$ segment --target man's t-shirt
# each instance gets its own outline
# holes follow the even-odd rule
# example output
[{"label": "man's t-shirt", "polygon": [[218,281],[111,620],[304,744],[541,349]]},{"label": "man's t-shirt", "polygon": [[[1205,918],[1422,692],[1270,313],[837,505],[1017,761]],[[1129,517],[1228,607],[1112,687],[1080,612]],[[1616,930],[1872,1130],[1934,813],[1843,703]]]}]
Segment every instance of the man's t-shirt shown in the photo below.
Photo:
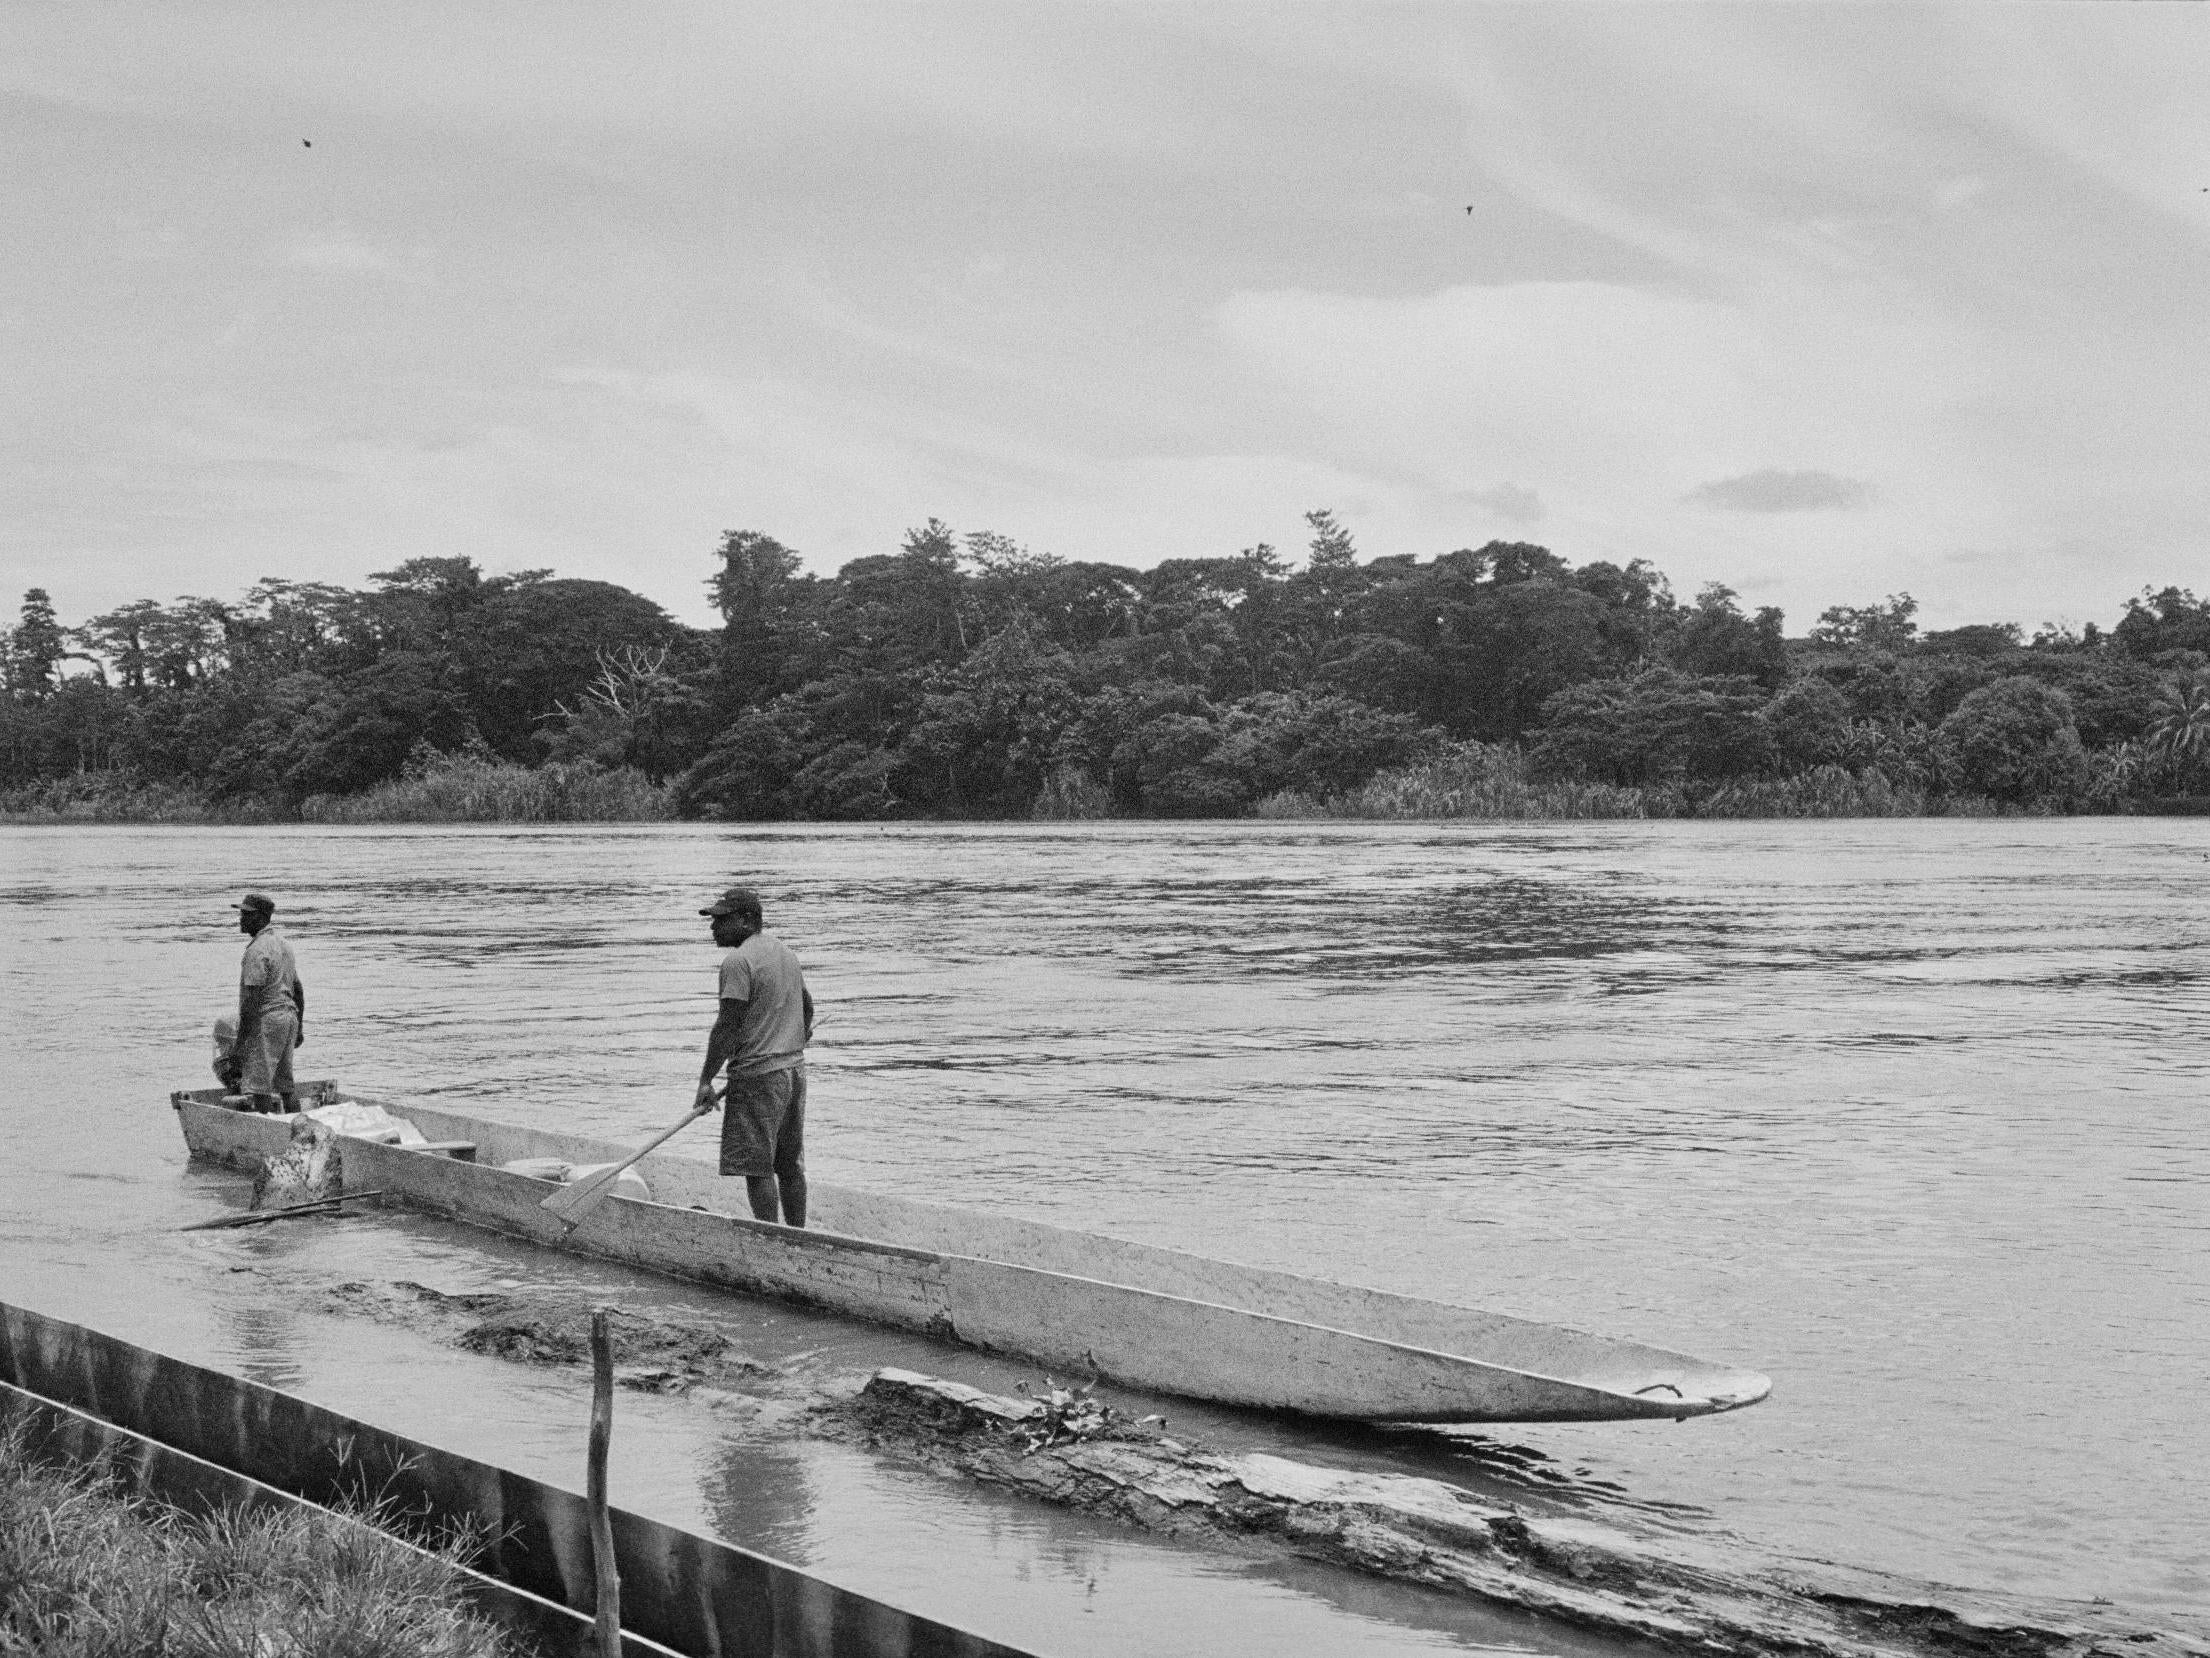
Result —
[{"label": "man's t-shirt", "polygon": [[255,935],[245,949],[241,967],[242,1002],[247,1017],[256,1017],[272,1011],[297,1012],[298,1006],[296,965],[291,947],[272,922]]},{"label": "man's t-shirt", "polygon": [[756,1076],[796,1067],[802,1060],[806,1036],[803,975],[794,953],[780,941],[765,932],[753,935],[721,957],[719,994],[722,1000],[744,1000],[747,1004],[727,1073],[732,1077]]}]

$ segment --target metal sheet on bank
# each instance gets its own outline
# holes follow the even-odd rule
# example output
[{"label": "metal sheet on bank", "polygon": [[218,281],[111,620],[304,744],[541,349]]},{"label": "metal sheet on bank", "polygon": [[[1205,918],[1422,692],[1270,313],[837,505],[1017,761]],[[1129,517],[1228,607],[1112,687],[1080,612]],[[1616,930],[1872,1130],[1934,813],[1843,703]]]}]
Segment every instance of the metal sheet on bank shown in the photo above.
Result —
[{"label": "metal sheet on bank", "polygon": [[[0,1302],[0,1380],[317,1505],[382,1501],[422,1523],[472,1525],[490,1540],[476,1564],[479,1571],[578,1612],[590,1612],[594,1593],[587,1506],[581,1495],[335,1413],[281,1391],[189,1363],[60,1319]],[[762,1555],[617,1509],[612,1514],[626,1629],[677,1651],[711,1658],[1033,1658],[1021,1650],[891,1606]]]},{"label": "metal sheet on bank", "polygon": [[[191,1513],[293,1509],[315,1512],[341,1525],[359,1522],[40,1395],[0,1382],[0,1428],[21,1431],[31,1455],[44,1461],[98,1468],[106,1481],[132,1495],[151,1498]],[[597,1658],[599,1647],[593,1618],[483,1574],[454,1566],[460,1590],[477,1613],[523,1639],[546,1658]],[[624,1632],[624,1658],[673,1658],[673,1650]],[[413,1547],[402,1538],[396,1546]]]}]

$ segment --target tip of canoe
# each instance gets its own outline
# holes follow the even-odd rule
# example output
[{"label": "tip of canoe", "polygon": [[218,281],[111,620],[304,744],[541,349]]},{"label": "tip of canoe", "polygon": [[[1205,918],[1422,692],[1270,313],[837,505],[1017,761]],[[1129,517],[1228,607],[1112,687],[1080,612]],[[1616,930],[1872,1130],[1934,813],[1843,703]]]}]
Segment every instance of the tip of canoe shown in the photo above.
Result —
[{"label": "tip of canoe", "polygon": [[1700,1414],[1715,1414],[1740,1409],[1760,1402],[1770,1394],[1773,1382],[1767,1375],[1751,1372],[1741,1372],[1726,1379],[1725,1384],[1714,1388],[1705,1396]]}]

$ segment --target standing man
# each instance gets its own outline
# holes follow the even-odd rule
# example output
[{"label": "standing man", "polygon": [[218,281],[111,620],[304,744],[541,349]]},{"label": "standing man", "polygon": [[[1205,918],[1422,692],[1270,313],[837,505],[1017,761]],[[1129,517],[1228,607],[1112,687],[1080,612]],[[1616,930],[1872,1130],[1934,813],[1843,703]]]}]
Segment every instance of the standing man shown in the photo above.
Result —
[{"label": "standing man", "polygon": [[249,893],[237,906],[240,930],[249,937],[241,965],[236,1055],[240,1070],[239,1088],[248,1098],[248,1109],[263,1113],[293,1112],[298,1109],[292,1067],[292,1050],[304,1041],[305,993],[289,943],[273,923],[274,901],[261,893]]},{"label": "standing man", "polygon": [[713,941],[724,950],[719,969],[720,1014],[710,1034],[696,1100],[701,1109],[714,1105],[713,1081],[725,1063],[728,1071],[719,1171],[725,1177],[744,1176],[754,1218],[802,1228],[807,1222],[803,1140],[806,1075],[803,1053],[813,1026],[813,1005],[797,959],[785,944],[765,932],[761,900],[751,889],[733,886],[700,914],[710,918]]}]

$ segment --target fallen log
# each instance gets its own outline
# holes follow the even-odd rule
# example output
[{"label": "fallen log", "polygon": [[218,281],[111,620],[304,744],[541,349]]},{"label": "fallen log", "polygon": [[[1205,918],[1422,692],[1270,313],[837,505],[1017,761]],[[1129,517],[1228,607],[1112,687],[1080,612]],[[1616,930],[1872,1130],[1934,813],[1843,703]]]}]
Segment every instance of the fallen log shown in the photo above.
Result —
[{"label": "fallen log", "polygon": [[[409,1280],[383,1285],[351,1280],[329,1288],[313,1303],[325,1311],[401,1325],[467,1350],[512,1361],[543,1365],[580,1364],[589,1358],[594,1305],[574,1293],[443,1292]],[[608,1311],[617,1385],[635,1391],[726,1400],[732,1389],[754,1387],[773,1378],[772,1369],[741,1353],[722,1330],[699,1322],[664,1318],[612,1306]]]},{"label": "fallen log", "polygon": [[1804,1658],[2107,1658],[2201,1658],[2210,1652],[2210,1630],[2150,1627],[2110,1606],[1998,1597],[1819,1562],[1766,1557],[1730,1541],[1724,1547],[1489,1505],[1440,1480],[1320,1468],[1261,1453],[1225,1457],[1168,1436],[1161,1429],[1090,1412],[1095,1432],[1066,1434],[1067,1393],[1040,1400],[1001,1397],[910,1371],[880,1370],[856,1397],[817,1408],[815,1429],[1060,1504],[1111,1515],[1153,1532],[1329,1561],[1396,1580],[1422,1583],[1596,1631],[1719,1655],[1797,1654]]}]

